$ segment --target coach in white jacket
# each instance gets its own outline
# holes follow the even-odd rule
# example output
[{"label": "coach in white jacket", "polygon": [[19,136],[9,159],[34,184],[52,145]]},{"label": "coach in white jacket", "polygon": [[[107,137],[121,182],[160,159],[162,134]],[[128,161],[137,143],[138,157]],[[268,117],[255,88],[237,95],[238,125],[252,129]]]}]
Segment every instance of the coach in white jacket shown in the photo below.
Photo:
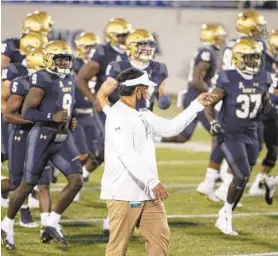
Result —
[{"label": "coach in white jacket", "polygon": [[168,255],[168,249],[170,237],[170,233],[163,202],[168,196],[167,191],[158,179],[157,165],[156,161],[154,137],[159,136],[167,137],[177,135],[196,117],[197,113],[201,111],[213,101],[213,96],[208,93],[201,94],[197,99],[192,102],[190,106],[177,116],[171,120],[163,119],[145,108],[148,98],[148,86],[156,86],[156,84],[149,80],[147,74],[134,68],[130,68],[122,72],[118,78],[119,86],[120,100],[111,107],[105,106],[104,110],[107,116],[105,126],[105,166],[101,184],[101,199],[107,200],[108,215],[110,220],[110,236],[106,251],[106,256],[122,256],[126,254],[128,242],[135,228],[138,227],[140,232],[145,237],[147,255],[154,256]]}]

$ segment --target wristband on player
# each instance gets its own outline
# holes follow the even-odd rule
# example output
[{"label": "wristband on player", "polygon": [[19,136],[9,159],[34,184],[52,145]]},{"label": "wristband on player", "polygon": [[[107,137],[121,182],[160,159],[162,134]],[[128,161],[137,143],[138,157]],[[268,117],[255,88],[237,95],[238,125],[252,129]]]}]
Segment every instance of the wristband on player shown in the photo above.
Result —
[{"label": "wristband on player", "polygon": [[52,113],[45,113],[40,111],[36,109],[29,108],[24,112],[23,117],[24,119],[29,120],[36,122],[39,122],[52,121],[52,117],[53,117]]}]

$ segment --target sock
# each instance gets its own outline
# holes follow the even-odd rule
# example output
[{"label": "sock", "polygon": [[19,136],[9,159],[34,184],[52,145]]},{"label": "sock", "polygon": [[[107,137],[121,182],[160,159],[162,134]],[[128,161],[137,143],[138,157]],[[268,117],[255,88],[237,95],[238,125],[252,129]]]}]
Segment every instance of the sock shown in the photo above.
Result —
[{"label": "sock", "polygon": [[14,219],[10,219],[6,216],[1,223],[1,229],[2,229],[7,232],[13,231],[14,223]]},{"label": "sock", "polygon": [[274,180],[276,185],[278,185],[278,176],[274,176]]},{"label": "sock", "polygon": [[28,204],[25,204],[21,206],[21,209],[28,209],[28,207],[29,209]]},{"label": "sock", "polygon": [[216,178],[217,180],[218,174],[219,172],[216,170],[211,168],[207,168],[205,179],[205,181],[206,183],[211,185],[214,186],[215,182]]},{"label": "sock", "polygon": [[41,226],[45,226],[46,225],[46,221],[48,218],[50,214],[49,212],[44,212],[40,214],[41,218]]},{"label": "sock", "polygon": [[225,207],[226,212],[231,213],[232,213],[233,204],[231,204],[226,201],[224,204],[224,209]]},{"label": "sock", "polygon": [[53,211],[52,211],[49,216],[46,220],[46,223],[44,224],[51,226],[59,225],[58,224],[60,220],[61,216],[61,215],[56,213]]},{"label": "sock", "polygon": [[89,177],[90,174],[87,170],[86,166],[83,166],[82,171],[83,169],[83,176],[82,174],[83,178],[85,178]]},{"label": "sock", "polygon": [[259,184],[263,179],[264,178],[264,174],[260,173],[258,173],[255,179],[254,183],[255,183]]},{"label": "sock", "polygon": [[108,217],[103,220],[103,224],[102,229],[105,230],[109,230],[109,217]]}]

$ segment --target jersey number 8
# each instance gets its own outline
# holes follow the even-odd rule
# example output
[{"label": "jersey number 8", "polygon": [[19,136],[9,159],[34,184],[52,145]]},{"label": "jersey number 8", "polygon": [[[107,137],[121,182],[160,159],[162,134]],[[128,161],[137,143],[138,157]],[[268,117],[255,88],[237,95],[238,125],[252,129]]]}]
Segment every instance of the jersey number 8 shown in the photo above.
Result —
[{"label": "jersey number 8", "polygon": [[[236,116],[239,118],[244,119],[248,118],[252,119],[256,117],[259,109],[261,105],[262,97],[260,94],[253,94],[249,95],[241,94],[239,96],[238,94],[236,101],[237,103],[241,103],[241,108],[236,110]],[[253,103],[255,104],[253,110],[251,110],[251,103]]]}]

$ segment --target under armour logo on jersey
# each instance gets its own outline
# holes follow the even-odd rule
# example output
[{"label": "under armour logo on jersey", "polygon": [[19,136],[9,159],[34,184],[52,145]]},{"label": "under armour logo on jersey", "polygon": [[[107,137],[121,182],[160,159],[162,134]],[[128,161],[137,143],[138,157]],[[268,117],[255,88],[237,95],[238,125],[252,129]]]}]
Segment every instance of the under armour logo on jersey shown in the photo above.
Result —
[{"label": "under armour logo on jersey", "polygon": [[42,139],[46,140],[47,139],[47,135],[40,134],[40,139]]},{"label": "under armour logo on jersey", "polygon": [[115,131],[120,131],[120,127],[115,127]]},{"label": "under armour logo on jersey", "polygon": [[122,59],[123,58],[119,55],[117,55],[116,60],[117,61],[121,61]]},{"label": "under armour logo on jersey", "polygon": [[61,82],[63,81],[59,81],[59,84],[60,88],[64,87],[63,83]]},{"label": "under armour logo on jersey", "polygon": [[239,82],[239,89],[244,89],[244,86],[242,82]]},{"label": "under armour logo on jersey", "polygon": [[48,113],[47,115],[47,119],[50,119],[51,117],[51,113]]},{"label": "under armour logo on jersey", "polygon": [[68,85],[72,85],[72,81],[70,81],[69,80]]},{"label": "under armour logo on jersey", "polygon": [[258,82],[254,82],[253,85],[254,87],[258,87],[259,85],[259,83]]},{"label": "under armour logo on jersey", "polygon": [[16,141],[21,141],[21,137],[19,136],[15,136],[14,139]]}]

